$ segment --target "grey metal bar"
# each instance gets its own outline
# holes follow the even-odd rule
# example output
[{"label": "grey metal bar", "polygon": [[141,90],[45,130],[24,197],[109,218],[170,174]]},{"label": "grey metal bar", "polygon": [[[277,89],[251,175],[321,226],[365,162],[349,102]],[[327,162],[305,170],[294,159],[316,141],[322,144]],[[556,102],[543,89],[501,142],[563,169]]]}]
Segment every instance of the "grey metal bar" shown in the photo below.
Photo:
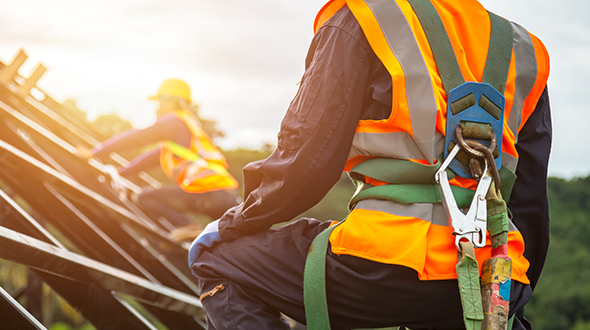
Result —
[{"label": "grey metal bar", "polygon": [[27,223],[27,227],[29,227],[33,232],[37,233],[36,237],[47,242],[52,244],[60,248],[65,249],[65,247],[31,216],[25,211],[11,198],[4,191],[0,189],[0,199],[4,201],[8,205],[17,212],[22,219]]},{"label": "grey metal bar", "polygon": [[[37,182],[44,180],[38,176],[29,177],[26,173],[34,172],[34,168],[27,168],[20,165],[20,172],[4,169],[0,177],[16,188],[16,192],[29,203],[36,213],[44,214],[45,220],[51,223],[88,257],[136,275],[141,276],[168,287],[190,294],[198,294],[198,289],[195,284],[195,279],[187,268],[186,260],[187,256],[186,250],[178,250],[174,253],[163,255],[157,248],[164,250],[157,241],[146,239],[145,235],[140,235],[132,229],[112,219],[113,214],[107,216],[99,205],[94,205],[83,195],[78,194],[67,187],[56,186],[47,182],[42,182],[46,189],[30,189],[21,187],[39,186]],[[7,219],[8,226],[15,230],[28,234],[22,227],[15,227],[11,224],[19,222]],[[36,238],[45,239],[42,235],[30,234]]]},{"label": "grey metal bar", "polygon": [[[141,230],[144,234],[149,235],[161,242],[169,245],[174,249],[180,247],[177,242],[172,241],[165,232],[154,225],[144,222],[137,218],[134,214],[84,186],[80,184],[76,181],[60,173],[43,163],[23,152],[15,148],[4,141],[0,140],[0,154],[2,154],[2,149],[12,155],[41,170],[39,174],[45,173],[57,180],[64,183],[97,202],[119,214],[124,221]],[[188,250],[188,244],[183,244],[181,248]]]},{"label": "grey metal bar", "polygon": [[45,272],[38,271],[39,276],[61,296],[73,306],[89,321],[99,330],[123,329],[152,330],[157,330],[156,327],[126,303],[118,298],[115,293],[96,286],[78,282],[64,278]]},{"label": "grey metal bar", "polygon": [[6,291],[0,286],[0,321],[3,329],[8,330],[48,330],[36,319]]},{"label": "grey metal bar", "polygon": [[97,226],[72,204],[68,199],[63,196],[54,188],[49,183],[45,182],[44,183],[45,188],[59,200],[68,209],[79,219],[81,220],[99,236],[123,258],[139,271],[144,277],[155,283],[162,284],[131,256]]},{"label": "grey metal bar", "polygon": [[169,310],[184,313],[188,315],[202,315],[202,305],[198,298],[151,282],[135,275],[96,261],[59,248],[31,237],[0,226],[0,258],[10,260],[32,268],[41,270],[80,282],[91,285],[98,282],[106,290],[112,290],[129,295],[145,303],[151,304]]},{"label": "grey metal bar", "polygon": [[207,329],[207,323],[196,317],[192,317],[187,315],[169,312],[169,311],[160,309],[156,307],[148,305],[143,305],[144,308],[157,318],[167,327],[171,330],[184,330],[188,329],[203,330]]}]

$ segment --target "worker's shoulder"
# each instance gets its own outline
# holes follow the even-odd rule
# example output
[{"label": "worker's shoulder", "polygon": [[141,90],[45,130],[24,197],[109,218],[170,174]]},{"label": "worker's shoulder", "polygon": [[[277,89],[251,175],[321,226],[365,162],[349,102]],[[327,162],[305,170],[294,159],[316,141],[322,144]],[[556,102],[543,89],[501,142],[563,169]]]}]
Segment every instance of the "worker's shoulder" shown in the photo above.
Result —
[{"label": "worker's shoulder", "polygon": [[336,29],[344,32],[352,37],[358,41],[365,40],[363,32],[360,25],[347,5],[345,5],[340,9],[327,21],[326,21],[318,31],[318,34],[325,33],[332,30]]},{"label": "worker's shoulder", "polygon": [[173,112],[175,113],[169,113],[157,119],[153,126],[153,127],[157,128],[174,129],[181,129],[189,125],[187,122],[191,123],[196,120],[190,116],[180,116],[179,113]]}]

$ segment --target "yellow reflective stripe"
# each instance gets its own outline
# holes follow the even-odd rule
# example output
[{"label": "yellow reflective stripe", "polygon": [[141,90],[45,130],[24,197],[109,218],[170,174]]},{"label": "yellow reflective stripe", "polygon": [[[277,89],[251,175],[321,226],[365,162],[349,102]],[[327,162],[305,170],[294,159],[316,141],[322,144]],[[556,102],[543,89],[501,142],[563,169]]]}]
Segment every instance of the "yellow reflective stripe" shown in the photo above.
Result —
[{"label": "yellow reflective stripe", "polygon": [[200,158],[202,158],[196,154],[188,149],[174,142],[170,141],[166,141],[165,143],[167,148],[176,156],[185,160],[190,161],[195,161],[199,159]]}]

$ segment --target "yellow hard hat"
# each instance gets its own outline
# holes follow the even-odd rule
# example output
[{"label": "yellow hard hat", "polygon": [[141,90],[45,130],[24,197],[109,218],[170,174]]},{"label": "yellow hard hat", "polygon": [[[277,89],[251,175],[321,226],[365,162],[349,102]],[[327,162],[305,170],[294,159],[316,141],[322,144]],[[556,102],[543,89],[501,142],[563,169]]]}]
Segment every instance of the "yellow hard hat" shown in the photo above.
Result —
[{"label": "yellow hard hat", "polygon": [[172,96],[181,98],[191,102],[190,93],[190,89],[187,83],[179,79],[165,79],[162,83],[156,95],[149,97],[150,100],[156,100],[162,96]]}]

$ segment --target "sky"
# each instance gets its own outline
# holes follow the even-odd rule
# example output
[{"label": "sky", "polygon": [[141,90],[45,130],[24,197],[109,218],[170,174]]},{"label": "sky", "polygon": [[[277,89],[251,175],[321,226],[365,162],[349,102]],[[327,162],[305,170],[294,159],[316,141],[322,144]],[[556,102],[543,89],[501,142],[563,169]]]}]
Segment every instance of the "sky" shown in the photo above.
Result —
[{"label": "sky", "polygon": [[[37,85],[60,103],[69,98],[76,100],[79,107],[88,113],[90,120],[101,114],[116,113],[139,128],[147,126],[155,120],[155,103],[147,100],[165,78],[181,78],[191,86],[193,100],[198,104],[203,117],[216,120],[226,137],[217,141],[222,148],[258,148],[267,143],[275,144],[281,120],[298,87],[304,68],[304,59],[313,36],[312,27],[314,16],[325,2],[320,0],[279,1],[273,0],[191,0],[167,1],[145,0],[21,0],[3,2],[0,14],[0,61],[8,64],[21,48],[30,56],[20,72],[26,78],[40,62],[49,68]],[[590,120],[585,79],[590,73],[590,0],[480,0],[482,4],[492,11],[524,26],[544,42],[551,57],[551,72],[548,84],[552,108],[554,136],[549,170],[551,175],[567,178],[590,175],[590,146],[583,135]]]}]

